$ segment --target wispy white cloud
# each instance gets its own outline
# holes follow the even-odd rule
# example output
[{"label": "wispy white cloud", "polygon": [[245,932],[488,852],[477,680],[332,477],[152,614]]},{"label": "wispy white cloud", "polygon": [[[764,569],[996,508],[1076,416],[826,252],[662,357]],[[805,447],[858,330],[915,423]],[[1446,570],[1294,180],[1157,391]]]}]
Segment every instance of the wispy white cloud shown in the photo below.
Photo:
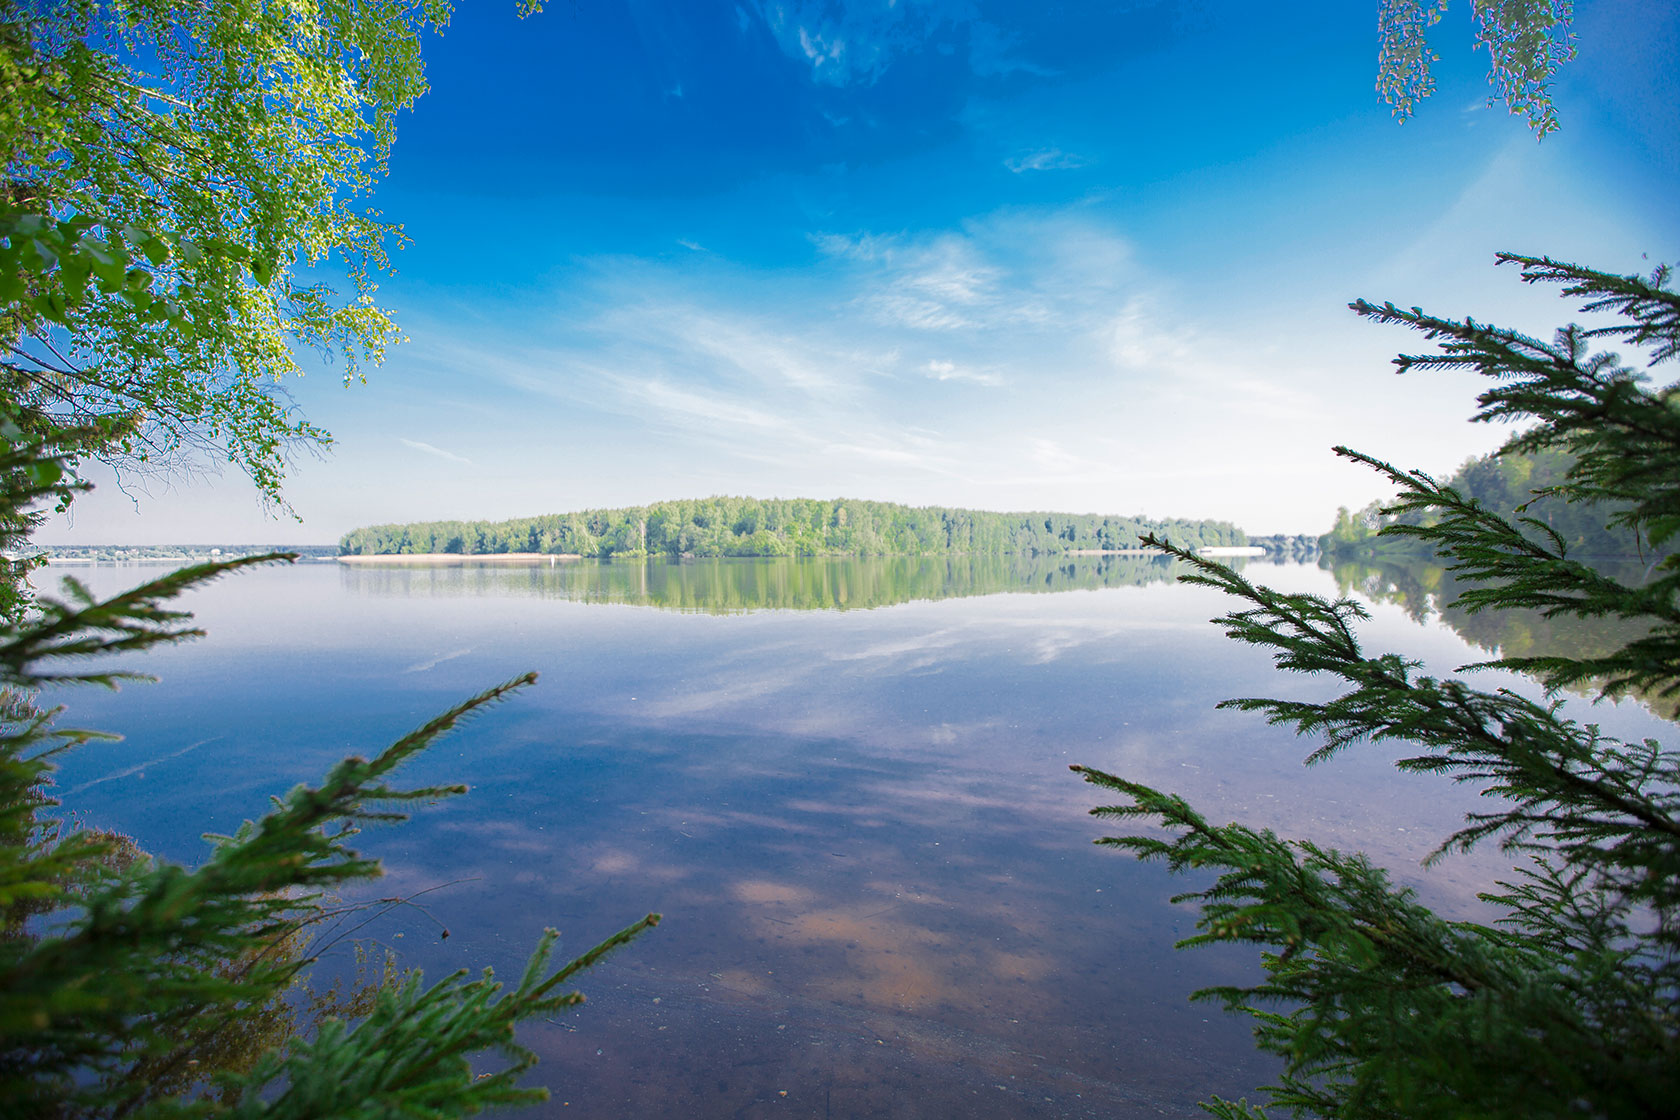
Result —
[{"label": "wispy white cloud", "polygon": [[833,3],[826,0],[760,0],[758,14],[785,54],[809,67],[812,81],[830,86],[867,85],[875,83],[898,56],[920,48],[938,28],[967,13],[965,2],[952,6],[905,0],[886,3]]},{"label": "wispy white cloud", "polygon": [[570,405],[611,412],[709,446],[711,454],[756,462],[805,462],[814,454],[829,473],[862,475],[896,466],[896,478],[968,478],[1001,468],[995,448],[975,443],[974,422],[949,409],[973,407],[939,385],[969,384],[1000,392],[1031,385],[1035,396],[1050,400],[1063,370],[1078,380],[1112,371],[1100,338],[1138,283],[1128,247],[1109,233],[1077,220],[1020,216],[978,221],[963,229],[912,233],[818,233],[810,238],[821,257],[817,267],[796,276],[750,280],[713,255],[706,267],[726,270],[706,279],[652,262],[621,261],[598,273],[593,294],[573,287],[569,301],[603,309],[558,328],[559,344],[518,350],[502,344],[474,367],[508,384]]},{"label": "wispy white cloud", "polygon": [[[629,414],[650,425],[708,449],[707,453],[746,461],[781,472],[818,460],[830,474],[869,473],[886,466],[910,476],[951,476],[960,474],[952,449],[939,440],[919,436],[890,421],[865,412],[813,414],[783,402],[768,408],[731,390],[685,388],[662,381],[642,381],[627,377],[611,380]],[[832,484],[821,492],[839,492]]]},{"label": "wispy white cloud", "polygon": [[785,431],[788,427],[783,418],[725,394],[687,389],[658,379],[646,380],[619,378],[616,385],[629,401],[680,427],[696,429],[733,439],[743,434]]},{"label": "wispy white cloud", "polygon": [[1126,302],[1111,322],[1109,352],[1116,366],[1122,369],[1164,371],[1191,359],[1195,352],[1195,338],[1183,324],[1170,328],[1146,297],[1134,297]]},{"label": "wispy white cloud", "polygon": [[995,386],[1003,384],[1003,379],[996,373],[972,369],[947,360],[932,359],[925,366],[927,376],[937,381],[964,381],[989,386]]},{"label": "wispy white cloud", "polygon": [[997,301],[1000,282],[1005,279],[1004,270],[989,262],[970,238],[949,233],[920,241],[865,233],[853,236],[818,234],[812,240],[825,255],[855,262],[874,274],[873,281],[856,299],[880,321],[920,330],[943,331],[979,328]]},{"label": "wispy white cloud", "polygon": [[838,34],[799,26],[795,30],[795,36],[806,59],[811,62],[814,72],[823,76],[845,73],[844,59],[846,52],[846,41]]},{"label": "wispy white cloud", "polygon": [[[1062,439],[1037,436],[1023,440],[1024,460],[1036,478],[1058,481],[1064,487],[1081,489],[1117,478],[1116,466],[1109,441],[1096,442],[1082,436],[1080,451],[1070,449]],[[1109,451],[1107,455],[1093,455],[1085,452],[1098,449]]]},{"label": "wispy white cloud", "polygon": [[1138,282],[1129,246],[1110,231],[1067,217],[1004,215],[972,223],[960,230],[924,234],[818,233],[810,239],[824,256],[852,267],[858,293],[855,303],[883,325],[938,332],[1083,330],[1111,311]]},{"label": "wispy white cloud", "polygon": [[965,47],[970,70],[980,77],[1004,77],[1018,73],[1048,78],[1058,72],[1021,55],[1017,38],[981,16],[973,0],[761,0],[757,11],[787,57],[810,67],[812,81],[830,86],[871,85],[901,59],[925,51],[947,56]]},{"label": "wispy white cloud", "polygon": [[488,354],[459,337],[435,344],[438,365],[447,368],[470,362],[476,374],[544,399],[544,415],[557,403],[564,415],[609,413],[618,419],[605,423],[632,426],[642,447],[683,448],[706,463],[747,462],[782,469],[817,461],[840,476],[864,475],[891,464],[904,476],[950,476],[960,456],[918,415],[901,415],[888,390],[916,370],[896,346],[876,344],[854,317],[827,330],[811,321],[806,310],[752,297],[735,307],[705,295],[681,273],[654,274],[644,262],[624,262],[629,273],[589,299],[605,309],[561,327],[555,345],[497,346]]},{"label": "wispy white cloud", "polygon": [[1067,170],[1088,166],[1090,161],[1082,156],[1052,147],[1030,152],[1006,159],[1004,165],[1017,174],[1030,171]]},{"label": "wispy white cloud", "polygon": [[966,465],[958,459],[964,455],[964,449],[948,441],[915,437],[901,428],[892,430],[853,434],[867,442],[830,442],[823,446],[823,453],[839,456],[844,461],[854,461],[869,465],[884,465],[908,470],[924,475],[945,478],[966,478]]},{"label": "wispy white cloud", "polygon": [[412,449],[449,461],[467,465],[471,465],[470,459],[422,441],[413,440],[405,437],[399,437],[399,442]]},{"label": "wispy white cloud", "polygon": [[695,353],[709,356],[730,364],[752,380],[762,383],[784,385],[818,397],[833,398],[847,395],[849,387],[843,377],[834,370],[836,355],[813,353],[810,347],[761,324],[721,316],[696,313],[679,317],[672,343],[692,347]]},{"label": "wispy white cloud", "polygon": [[[493,347],[454,332],[432,344],[440,367],[467,369],[518,391],[524,416],[502,418],[497,442],[522,449],[491,466],[506,475],[577,479],[589,502],[604,502],[591,433],[612,432],[615,446],[634,446],[646,470],[684,481],[630,500],[724,491],[829,497],[849,493],[921,503],[1229,517],[1280,481],[1246,464],[1243,447],[1252,437],[1288,447],[1309,446],[1296,434],[1324,410],[1315,388],[1253,338],[1187,312],[1185,298],[1148,272],[1119,231],[1075,211],[1004,212],[939,230],[825,232],[812,235],[814,261],[782,271],[747,270],[715,252],[682,260],[615,258],[581,262],[557,296],[551,321],[514,344],[499,335]],[[1217,505],[1194,495],[1222,492]]]},{"label": "wispy white cloud", "polygon": [[1034,62],[1016,53],[1018,44],[1014,36],[1006,34],[994,24],[984,20],[973,20],[968,27],[970,65],[975,74],[985,77],[1004,77],[1022,72],[1037,77],[1054,77],[1057,71]]},{"label": "wispy white cloud", "polygon": [[893,248],[893,240],[886,236],[867,234],[846,235],[828,232],[819,232],[808,235],[810,240],[825,256],[863,261],[869,261],[888,258]]}]

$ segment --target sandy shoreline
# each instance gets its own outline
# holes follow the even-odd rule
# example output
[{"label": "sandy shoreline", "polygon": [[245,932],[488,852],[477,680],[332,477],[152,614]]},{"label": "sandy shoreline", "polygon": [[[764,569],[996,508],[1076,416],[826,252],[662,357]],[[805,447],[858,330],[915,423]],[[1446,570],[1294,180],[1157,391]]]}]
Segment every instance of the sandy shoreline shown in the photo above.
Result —
[{"label": "sandy shoreline", "polygon": [[473,565],[533,565],[581,559],[579,554],[510,553],[498,554],[484,554],[431,553],[419,554],[340,555],[336,558],[341,564],[383,566],[396,565],[450,566]]}]

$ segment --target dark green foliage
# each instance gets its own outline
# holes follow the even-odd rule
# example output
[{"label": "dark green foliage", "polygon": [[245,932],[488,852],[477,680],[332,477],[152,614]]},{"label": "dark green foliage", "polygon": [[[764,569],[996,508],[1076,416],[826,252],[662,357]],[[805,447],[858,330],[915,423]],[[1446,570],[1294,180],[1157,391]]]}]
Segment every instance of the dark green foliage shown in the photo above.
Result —
[{"label": "dark green foliage", "polygon": [[[1565,655],[1579,659],[1606,656],[1650,631],[1641,621],[1615,618],[1582,618],[1566,614],[1547,617],[1537,611],[1520,609],[1471,611],[1460,602],[1467,586],[1432,560],[1384,558],[1370,562],[1354,561],[1336,563],[1331,570],[1343,595],[1356,589],[1363,598],[1398,606],[1412,619],[1422,625],[1444,624],[1471,645],[1509,660],[1535,656]],[[1643,584],[1649,566],[1634,560],[1592,562],[1595,571],[1632,584]],[[1667,719],[1680,718],[1680,696],[1663,698],[1645,690],[1629,688],[1628,693]],[[1596,695],[1595,681],[1564,687],[1573,694]]]},{"label": "dark green foliage", "polygon": [[[1469,459],[1439,485],[1513,520],[1526,536],[1539,539],[1561,538],[1573,557],[1595,559],[1641,559],[1641,541],[1634,532],[1611,523],[1627,509],[1622,503],[1569,501],[1559,493],[1576,461],[1573,455],[1555,448],[1527,452],[1511,450]],[[1415,508],[1397,512],[1387,501],[1377,501],[1355,513],[1339,509],[1336,525],[1318,541],[1322,554],[1335,561],[1403,561],[1432,558],[1434,550],[1426,541],[1396,533],[1381,533],[1391,523],[1419,525],[1438,519],[1433,511]],[[1652,554],[1657,558],[1674,551],[1672,542]]]},{"label": "dark green foliage", "polygon": [[[1597,680],[1608,694],[1636,689],[1667,697],[1680,692],[1680,570],[1669,556],[1647,581],[1632,587],[1570,556],[1564,540],[1535,519],[1506,520],[1419,472],[1404,473],[1344,447],[1337,454],[1370,464],[1406,488],[1390,508],[1400,514],[1428,511],[1439,516],[1419,525],[1398,519],[1385,531],[1425,541],[1447,560],[1447,570],[1468,586],[1454,602],[1472,614],[1488,608],[1536,610],[1544,617],[1612,618],[1647,624],[1650,632],[1602,655],[1504,658],[1498,664],[1534,674],[1552,689]],[[1680,456],[1680,433],[1677,429],[1673,455]]]},{"label": "dark green foliage", "polygon": [[[1407,326],[1441,342],[1441,353],[1401,356],[1394,361],[1399,370],[1471,370],[1502,381],[1481,395],[1476,420],[1486,422],[1543,417],[1547,422],[1520,430],[1495,456],[1469,460],[1443,487],[1494,512],[1519,515],[1514,524],[1525,536],[1581,555],[1659,558],[1676,553],[1672,543],[1680,532],[1680,476],[1663,456],[1680,438],[1680,406],[1672,387],[1655,394],[1642,390],[1639,377],[1614,354],[1589,352],[1595,342],[1606,339],[1649,349],[1652,363],[1673,359],[1680,350],[1673,339],[1680,330],[1680,298],[1665,288],[1670,273],[1660,268],[1651,279],[1598,273],[1545,258],[1500,254],[1499,262],[1520,265],[1525,283],[1562,283],[1565,295],[1584,297],[1583,311],[1617,313],[1626,321],[1594,328],[1566,327],[1549,343],[1512,331],[1362,301],[1350,305],[1357,313],[1380,322]],[[1406,550],[1408,542],[1431,548],[1452,539],[1422,528],[1441,517],[1427,497],[1343,517],[1323,542],[1324,551],[1341,555]],[[1401,526],[1377,541],[1377,531],[1390,524]]]},{"label": "dark green foliage", "polygon": [[[1184,943],[1239,942],[1263,947],[1264,981],[1197,993],[1255,1017],[1257,1042],[1286,1063],[1268,1102],[1297,1115],[1347,1117],[1666,1116],[1680,1097],[1680,757],[1651,740],[1622,743],[1565,716],[1561,704],[1423,674],[1414,660],[1364,650],[1355,631],[1366,613],[1355,601],[1273,591],[1186,551],[1153,541],[1194,568],[1184,579],[1230,592],[1244,604],[1219,620],[1232,638],[1270,650],[1280,669],[1335,678],[1343,691],[1328,701],[1246,698],[1225,702],[1320,740],[1307,761],[1319,762],[1360,741],[1408,743],[1401,770],[1445,775],[1481,790],[1489,804],[1439,845],[1431,860],[1491,839],[1520,863],[1485,898],[1501,915],[1492,925],[1442,919],[1362,858],[1234,824],[1215,826],[1178,798],[1103,772],[1075,766],[1089,781],[1128,799],[1093,811],[1106,818],[1165,827],[1101,840],[1180,870],[1212,869],[1214,882],[1179,897],[1200,905],[1199,933]],[[1507,444],[1512,453],[1563,449],[1572,459],[1567,475],[1548,491],[1568,503],[1618,503],[1618,521],[1648,552],[1675,534],[1673,495],[1680,482],[1680,433],[1673,385],[1653,392],[1617,358],[1587,353],[1586,340],[1606,336],[1647,348],[1652,364],[1677,354],[1680,297],[1665,289],[1666,271],[1644,281],[1529,257],[1515,259],[1528,280],[1561,281],[1592,310],[1617,309],[1630,323],[1589,331],[1569,327],[1551,345],[1485,326],[1359,303],[1356,311],[1447,339],[1444,355],[1400,358],[1401,367],[1466,366],[1498,380],[1481,398],[1480,418],[1534,420]],[[1423,515],[1384,530],[1422,540],[1449,560],[1466,610],[1534,610],[1549,618],[1620,618],[1644,631],[1603,654],[1508,658],[1495,663],[1535,674],[1550,687],[1594,681],[1606,691],[1635,687],[1672,696],[1680,685],[1680,563],[1663,561],[1641,582],[1621,583],[1566,556],[1565,542],[1534,520],[1513,522],[1452,488],[1339,448],[1383,472],[1402,489],[1390,512]],[[1254,1117],[1255,1107],[1216,1100],[1215,1115]]]},{"label": "dark green foliage", "polygon": [[31,558],[12,559],[10,555],[24,552],[29,535],[42,516],[31,507],[41,500],[68,501],[74,492],[74,485],[66,482],[63,457],[44,453],[41,441],[28,438],[5,402],[0,401],[0,553],[0,619],[15,620],[25,605],[24,580],[36,562]]},{"label": "dark green foliage", "polygon": [[1644,378],[1613,353],[1591,353],[1590,346],[1603,339],[1649,348],[1652,365],[1680,355],[1680,295],[1665,288],[1671,274],[1664,266],[1649,278],[1604,274],[1547,258],[1500,254],[1499,262],[1519,265],[1525,283],[1562,283],[1565,296],[1584,297],[1583,312],[1617,312],[1626,322],[1588,329],[1572,325],[1559,330],[1551,343],[1475,322],[1447,320],[1361,300],[1349,306],[1378,322],[1402,324],[1441,342],[1441,354],[1399,356],[1394,362],[1401,373],[1417,369],[1470,369],[1500,382],[1480,395],[1476,421],[1542,419],[1508,441],[1505,451],[1563,450],[1575,458],[1566,479],[1549,491],[1573,503],[1621,505],[1609,524],[1639,531],[1648,547],[1659,548],[1680,533],[1680,471],[1674,470],[1674,449],[1680,445],[1680,398],[1673,384],[1655,394],[1642,388]]},{"label": "dark green foliage", "polygon": [[498,522],[443,522],[375,526],[354,530],[343,538],[340,551],[348,555],[452,553],[487,554],[518,552],[612,556],[930,555],[948,552],[1057,554],[1080,550],[1130,550],[1141,533],[1156,532],[1191,548],[1246,544],[1244,533],[1230,523],[1039,512],[1000,513],[845,499],[831,500],[712,497],[620,509],[594,510]]}]

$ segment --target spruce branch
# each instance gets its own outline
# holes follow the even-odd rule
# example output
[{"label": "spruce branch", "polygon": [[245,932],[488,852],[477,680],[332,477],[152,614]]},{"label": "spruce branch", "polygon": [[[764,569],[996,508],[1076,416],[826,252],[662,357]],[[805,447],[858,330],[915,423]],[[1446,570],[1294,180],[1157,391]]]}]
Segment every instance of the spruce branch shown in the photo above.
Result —
[{"label": "spruce branch", "polygon": [[[1558,1028],[1589,1042],[1588,1024],[1577,1021],[1568,987],[1534,988],[1531,974],[1545,959],[1500,929],[1440,919],[1363,858],[1236,825],[1212,826],[1179,798],[1092,768],[1074,766],[1086,781],[1129,798],[1126,804],[1098,806],[1093,815],[1122,820],[1155,819],[1173,838],[1132,835],[1098,840],[1148,858],[1163,858],[1174,872],[1216,873],[1212,884],[1173,897],[1199,906],[1198,933],[1179,942],[1181,948],[1236,942],[1268,948],[1266,980],[1255,985],[1209,987],[1192,995],[1252,1016],[1261,1045],[1286,1058],[1285,1078],[1266,1088],[1275,1104],[1309,1116],[1333,1099],[1374,1101],[1391,1095],[1372,1054],[1400,1051],[1420,1061],[1472,1067],[1477,1077],[1510,1080],[1486,1054],[1470,1053],[1477,1023],[1489,1007],[1523,1001],[1538,1004]],[[1358,1115],[1432,1115],[1426,1106],[1417,1111],[1354,1110]],[[1562,1085],[1571,1082],[1567,1069],[1558,1069]]]},{"label": "spruce branch", "polygon": [[1680,294],[1667,287],[1673,273],[1661,266],[1648,278],[1602,272],[1545,258],[1500,253],[1499,262],[1518,264],[1525,283],[1562,283],[1564,296],[1582,298],[1583,313],[1617,312],[1629,322],[1589,329],[1568,325],[1557,332],[1552,343],[1466,319],[1452,320],[1359,299],[1348,306],[1376,322],[1406,326],[1441,344],[1439,353],[1396,357],[1397,371],[1466,369],[1498,382],[1479,396],[1475,421],[1537,422],[1512,435],[1504,451],[1528,451],[1555,446],[1576,456],[1567,482],[1550,490],[1572,502],[1616,503],[1621,507],[1611,521],[1640,533],[1651,549],[1660,548],[1680,530],[1680,399],[1675,383],[1652,392],[1643,387],[1650,375],[1627,367],[1617,355],[1588,352],[1591,341],[1607,338],[1650,349],[1652,366],[1680,355]]},{"label": "spruce branch", "polygon": [[[1641,749],[1606,740],[1561,716],[1556,705],[1540,704],[1507,690],[1479,691],[1456,680],[1417,675],[1418,664],[1393,654],[1366,656],[1350,625],[1365,612],[1349,599],[1331,602],[1314,595],[1279,592],[1251,582],[1232,569],[1149,535],[1142,543],[1173,555],[1191,567],[1181,581],[1216,587],[1253,606],[1215,619],[1233,640],[1272,649],[1275,663],[1285,671],[1337,677],[1353,687],[1328,702],[1237,697],[1218,706],[1265,713],[1269,723],[1292,725],[1302,735],[1322,736],[1323,743],[1306,756],[1309,763],[1323,762],[1354,742],[1397,740],[1426,748],[1395,763],[1401,770],[1441,774],[1511,799],[1507,809],[1469,817],[1469,826],[1446,839],[1435,854],[1467,849],[1496,834],[1510,851],[1540,843],[1565,842],[1584,851],[1607,843],[1644,864],[1680,858],[1680,797],[1673,788],[1680,761],[1671,753],[1645,757]],[[1555,823],[1557,830],[1536,834],[1534,814]]]},{"label": "spruce branch", "polygon": [[[237,1020],[241,1007],[261,1006],[312,962],[313,955],[283,958],[243,955],[251,945],[272,945],[323,917],[323,892],[379,874],[379,865],[347,845],[361,823],[403,819],[396,806],[465,792],[458,784],[399,789],[388,781],[397,769],[460,722],[536,679],[528,673],[458,704],[367,760],[350,757],[333,768],[320,786],[299,786],[277,802],[270,814],[213,841],[211,857],[195,871],[164,864],[137,866],[84,899],[81,912],[61,932],[0,960],[0,1052],[34,1055],[27,1079],[0,1078],[0,1087],[21,1102],[54,1100],[77,1070],[111,1071],[142,1060],[157,1080],[116,1078],[82,1098],[117,1117],[170,1106],[158,1094],[216,1030]],[[491,1103],[529,1098],[511,1085],[534,1058],[509,1040],[510,1022],[575,1002],[577,996],[553,994],[559,985],[659,919],[652,914],[550,974],[546,940],[519,988],[508,1000],[492,1003],[495,986],[449,980],[422,993],[413,979],[399,1002],[374,1015],[363,1058],[403,1040],[413,1051],[396,1082],[367,1086],[365,1073],[336,1083],[339,1094],[361,1088],[390,1096],[339,1096],[342,1101],[422,1099]],[[24,868],[39,882],[74,876],[90,850],[73,842],[50,851]],[[495,1047],[518,1060],[489,1081],[456,1075],[466,1068],[464,1054]],[[337,1068],[346,1058],[326,1026],[313,1045],[298,1051]],[[312,1083],[302,1067],[285,1064],[291,1092]],[[245,960],[241,969],[216,971],[215,961]]]},{"label": "spruce branch", "polygon": [[85,683],[111,686],[122,680],[145,680],[145,676],[127,671],[39,671],[32,666],[40,662],[90,658],[145,649],[157,644],[203,637],[203,631],[185,624],[191,614],[162,606],[166,601],[242,568],[297,560],[297,554],[280,552],[182,567],[106,600],[98,600],[80,581],[68,576],[64,581],[65,601],[38,595],[33,604],[37,617],[29,626],[0,639],[0,674],[19,687],[38,687],[49,684]]},{"label": "spruce branch", "polygon": [[[518,1079],[536,1063],[535,1053],[513,1041],[513,1027],[522,1021],[583,1003],[581,993],[556,991],[566,980],[661,921],[658,914],[650,914],[557,969],[551,965],[558,931],[546,930],[514,990],[505,992],[488,968],[479,980],[468,981],[463,969],[427,989],[416,972],[397,990],[381,992],[369,1017],[352,1029],[330,1020],[315,1041],[296,1045],[283,1057],[275,1053],[240,1083],[242,1105],[229,1115],[274,1120],[362,1114],[369,1101],[397,1102],[407,1115],[464,1114],[492,1106],[547,1100],[547,1089],[519,1087]],[[506,1063],[500,1070],[475,1074],[468,1058],[486,1051],[496,1052]],[[278,1083],[285,1086],[278,1096],[268,1098],[255,1090]]]},{"label": "spruce branch", "polygon": [[[1601,573],[1586,563],[1570,558],[1563,542],[1543,524],[1530,518],[1513,522],[1419,471],[1402,471],[1373,457],[1338,445],[1337,455],[1370,466],[1400,488],[1400,494],[1383,509],[1386,514],[1418,516],[1385,525],[1379,535],[1416,538],[1432,546],[1450,571],[1470,586],[1453,601],[1473,613],[1488,609],[1534,609],[1545,617],[1614,618],[1646,625],[1647,633],[1602,656],[1506,658],[1474,667],[1500,666],[1535,675],[1551,690],[1595,682],[1605,694],[1645,689],[1663,697],[1680,693],[1680,570],[1633,587]],[[1673,461],[1680,467],[1679,447]]]},{"label": "spruce branch", "polygon": [[[1609,619],[1637,629],[1606,653],[1567,650],[1465,665],[1459,671],[1498,667],[1534,675],[1549,691],[1542,699],[1423,674],[1421,663],[1397,653],[1365,653],[1356,630],[1367,614],[1356,601],[1273,591],[1229,568],[1153,537],[1144,540],[1186,564],[1183,581],[1218,588],[1239,601],[1219,622],[1233,639],[1268,650],[1278,668],[1336,680],[1339,694],[1321,701],[1248,697],[1224,702],[1315,739],[1306,761],[1325,761],[1357,741],[1407,743],[1397,768],[1467,782],[1488,799],[1425,862],[1493,840],[1522,863],[1482,898],[1499,913],[1492,925],[1444,920],[1362,858],[1234,824],[1214,826],[1180,797],[1079,766],[1085,779],[1126,799],[1091,811],[1133,830],[1097,841],[1207,880],[1177,898],[1199,906],[1198,932],[1181,944],[1242,943],[1262,949],[1263,980],[1197,992],[1251,1018],[1258,1045],[1285,1061],[1264,1102],[1299,1116],[1356,1117],[1593,1115],[1607,1117],[1665,1115],[1680,1092],[1680,755],[1652,739],[1623,742],[1566,716],[1554,693],[1565,685],[1669,697],[1680,691],[1680,554],[1662,555],[1680,531],[1680,386],[1648,390],[1649,375],[1591,347],[1607,338],[1648,350],[1652,366],[1680,354],[1680,301],[1661,267],[1648,279],[1603,273],[1543,258],[1508,256],[1529,283],[1558,283],[1589,312],[1620,315],[1618,325],[1561,328],[1550,342],[1480,322],[1356,301],[1357,314],[1424,333],[1440,350],[1396,359],[1399,370],[1466,370],[1491,379],[1475,419],[1525,423],[1499,454],[1552,452],[1564,475],[1506,516],[1454,487],[1343,447],[1337,453],[1375,469],[1398,488],[1378,535],[1416,539],[1438,554],[1463,588],[1452,604],[1470,612],[1524,609],[1550,618]],[[1586,505],[1630,533],[1649,564],[1640,582],[1616,581],[1569,551],[1570,538],[1530,511],[1542,499]],[[1206,1106],[1214,1115],[1253,1118],[1258,1107],[1217,1100]],[[1334,532],[1354,542],[1364,538],[1340,522]]]}]

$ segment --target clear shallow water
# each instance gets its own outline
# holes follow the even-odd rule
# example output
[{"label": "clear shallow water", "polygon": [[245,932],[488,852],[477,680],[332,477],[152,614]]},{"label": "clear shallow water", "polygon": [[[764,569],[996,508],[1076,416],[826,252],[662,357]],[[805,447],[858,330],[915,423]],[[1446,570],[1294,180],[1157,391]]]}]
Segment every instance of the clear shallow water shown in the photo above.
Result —
[{"label": "clear shallow water", "polygon": [[[1209,814],[1368,851],[1449,910],[1474,915],[1474,891],[1501,868],[1493,857],[1454,861],[1425,875],[1416,862],[1474,800],[1446,784],[1395,775],[1375,750],[1303,771],[1304,744],[1248,715],[1212,710],[1226,696],[1308,694],[1324,686],[1276,676],[1265,656],[1233,646],[1205,621],[1228,607],[1217,594],[1167,583],[1163,565],[1105,558],[968,573],[911,562],[769,561],[535,569],[351,569],[320,565],[237,574],[190,599],[209,638],[137,661],[163,683],[68,695],[71,724],[123,731],[125,743],[89,746],[68,758],[59,779],[68,806],[175,859],[197,860],[203,831],[225,831],[348,752],[368,753],[476,690],[534,668],[542,680],[445,741],[406,774],[412,782],[467,780],[473,791],[363,838],[390,870],[377,897],[441,888],[366,931],[432,976],[457,967],[518,969],[544,926],[557,926],[574,952],[652,909],[666,922],[581,980],[585,1007],[527,1031],[555,1116],[1190,1116],[1206,1094],[1241,1095],[1270,1076],[1241,1022],[1184,999],[1192,988],[1253,977],[1254,959],[1237,951],[1172,952],[1194,915],[1165,901],[1188,883],[1094,846],[1096,793],[1065,769],[1080,761],[1182,792]],[[1370,635],[1442,669],[1480,657],[1450,631],[1377,604]],[[1613,734],[1662,734],[1666,728],[1629,704],[1593,713]],[[1271,583],[1334,592],[1328,573],[1290,566],[1248,569]],[[138,582],[145,570],[75,572],[105,592]]]}]

